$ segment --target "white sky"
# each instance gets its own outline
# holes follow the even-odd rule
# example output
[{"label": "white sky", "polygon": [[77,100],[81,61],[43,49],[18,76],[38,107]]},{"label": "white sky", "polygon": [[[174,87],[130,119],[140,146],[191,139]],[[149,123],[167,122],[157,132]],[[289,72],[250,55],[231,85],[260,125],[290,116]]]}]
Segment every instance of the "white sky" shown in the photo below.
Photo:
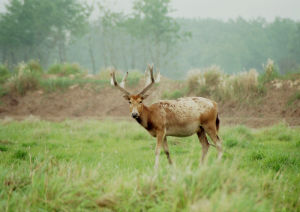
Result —
[{"label": "white sky", "polygon": [[[300,21],[300,0],[171,0],[171,6],[176,11],[171,14],[175,17],[198,18],[213,18],[220,19],[224,20],[233,19],[240,16],[247,19],[252,19],[258,17],[263,17],[270,21],[274,20],[275,17],[279,17],[290,18],[295,20]],[[126,13],[130,12],[131,7],[134,0],[97,0],[95,1],[105,2],[105,5],[108,5],[112,10],[117,11],[122,11]],[[4,3],[8,2],[8,0],[0,0],[0,12],[4,11]],[[92,0],[87,0],[88,2],[92,2]]]}]

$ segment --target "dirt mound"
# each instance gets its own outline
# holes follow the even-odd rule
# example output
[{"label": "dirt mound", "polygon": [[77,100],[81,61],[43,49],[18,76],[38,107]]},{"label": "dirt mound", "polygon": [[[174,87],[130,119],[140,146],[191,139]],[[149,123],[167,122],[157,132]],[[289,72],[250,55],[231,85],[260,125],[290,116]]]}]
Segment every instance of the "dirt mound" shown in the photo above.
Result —
[{"label": "dirt mound", "polygon": [[[98,91],[87,86],[83,88],[76,86],[72,86],[66,91],[60,91],[53,93],[46,93],[40,90],[28,93],[24,96],[5,96],[1,99],[0,110],[0,118],[9,117],[20,119],[30,115],[36,116],[43,119],[58,120],[62,120],[68,118],[87,118],[89,117],[102,119],[108,117],[118,118],[117,119],[126,117],[130,118],[128,105],[127,101],[123,99],[121,94],[118,90],[111,87],[106,87]],[[283,82],[279,89],[272,84],[268,85],[268,91],[265,97],[259,101],[248,104],[229,102],[223,103],[219,103],[220,116],[222,124],[246,124],[254,127],[270,125],[283,120],[292,125],[300,125],[300,100],[295,101],[292,105],[288,106],[287,102],[292,94],[299,88],[291,86],[288,82]],[[160,99],[163,91],[169,85],[165,82],[158,86],[155,86],[145,104],[150,104]]]}]

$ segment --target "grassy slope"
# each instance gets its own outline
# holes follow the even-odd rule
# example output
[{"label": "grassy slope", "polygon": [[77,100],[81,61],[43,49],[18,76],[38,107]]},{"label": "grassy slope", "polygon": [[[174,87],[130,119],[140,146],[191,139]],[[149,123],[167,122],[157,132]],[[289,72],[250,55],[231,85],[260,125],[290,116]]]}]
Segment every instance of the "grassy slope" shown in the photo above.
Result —
[{"label": "grassy slope", "polygon": [[216,162],[216,150],[212,147],[209,152],[207,163],[198,169],[198,163],[201,153],[201,149],[196,136],[183,139],[177,138],[169,138],[169,143],[171,154],[176,165],[172,167],[168,166],[165,156],[161,155],[160,173],[155,177],[153,171],[155,140],[148,135],[144,130],[135,123],[128,122],[96,121],[91,120],[81,121],[68,121],[57,123],[36,120],[32,119],[20,122],[1,122],[0,135],[0,211],[93,211],[97,210],[104,211],[116,210],[121,211],[273,211],[294,211],[299,210],[300,204],[300,128],[292,129],[282,125],[260,130],[252,130],[242,126],[221,129],[221,135],[224,141],[225,153],[222,162]]}]

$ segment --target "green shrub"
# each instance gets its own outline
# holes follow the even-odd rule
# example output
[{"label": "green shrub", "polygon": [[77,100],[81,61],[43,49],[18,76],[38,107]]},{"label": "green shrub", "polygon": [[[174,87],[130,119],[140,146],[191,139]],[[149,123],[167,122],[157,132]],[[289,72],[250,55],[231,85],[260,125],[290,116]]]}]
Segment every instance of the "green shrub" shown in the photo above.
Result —
[{"label": "green shrub", "polygon": [[34,90],[38,88],[40,84],[39,82],[40,76],[40,75],[34,72],[27,69],[24,70],[20,70],[18,74],[16,74],[7,80],[9,81],[4,85],[6,90],[10,93],[13,94],[25,95],[27,91]]},{"label": "green shrub", "polygon": [[11,73],[8,68],[4,65],[0,65],[0,84],[4,83],[11,75]]},{"label": "green shrub", "polygon": [[81,74],[85,72],[78,64],[70,64],[66,63],[64,64],[56,64],[51,66],[48,71],[49,74],[56,74],[62,76],[67,76],[72,75]]},{"label": "green shrub", "polygon": [[30,60],[27,64],[26,69],[28,69],[33,72],[35,72],[41,74],[43,73],[43,70],[39,62],[40,61],[34,60]]}]

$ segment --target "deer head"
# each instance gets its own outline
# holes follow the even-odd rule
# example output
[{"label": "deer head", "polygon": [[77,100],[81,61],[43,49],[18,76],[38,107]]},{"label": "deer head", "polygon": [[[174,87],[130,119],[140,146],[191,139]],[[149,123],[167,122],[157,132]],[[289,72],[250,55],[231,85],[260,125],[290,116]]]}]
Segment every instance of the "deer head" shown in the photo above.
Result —
[{"label": "deer head", "polygon": [[[116,87],[124,94],[123,97],[129,102],[130,106],[130,111],[133,118],[138,119],[142,113],[144,108],[143,101],[143,100],[147,98],[148,96],[146,93],[153,85],[155,82],[153,74],[153,65],[148,65],[146,72],[147,74],[147,70],[148,70],[150,74],[150,78],[149,83],[145,83],[147,84],[143,90],[137,94],[130,94],[125,88],[125,84],[128,74],[128,72],[126,72],[119,86],[118,82],[116,80],[115,76],[115,72],[114,69],[111,73],[111,84]],[[160,77],[160,74],[158,72],[157,79],[161,78]],[[157,82],[159,81],[158,79]]]}]

